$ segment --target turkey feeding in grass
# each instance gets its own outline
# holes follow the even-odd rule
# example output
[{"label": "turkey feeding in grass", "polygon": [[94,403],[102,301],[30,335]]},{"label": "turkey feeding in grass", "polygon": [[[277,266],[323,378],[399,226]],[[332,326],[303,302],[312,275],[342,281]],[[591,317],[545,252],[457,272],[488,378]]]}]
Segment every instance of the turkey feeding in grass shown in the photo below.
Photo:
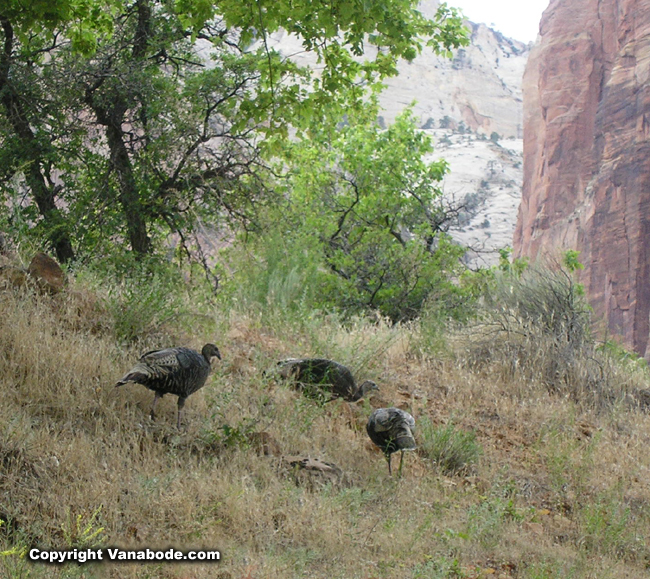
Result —
[{"label": "turkey feeding in grass", "polygon": [[188,396],[200,389],[205,383],[211,369],[211,361],[213,357],[221,358],[220,352],[214,344],[209,343],[203,346],[201,353],[189,348],[179,347],[156,350],[145,353],[136,364],[115,386],[120,386],[129,382],[133,382],[141,384],[156,393],[151,408],[151,418],[155,419],[155,409],[158,399],[167,394],[173,394],[178,396],[177,426],[180,430],[182,409]]},{"label": "turkey feeding in grass", "polygon": [[380,390],[375,382],[368,380],[357,386],[350,370],[345,366],[332,360],[317,358],[289,358],[278,362],[282,378],[293,378],[305,393],[320,396],[327,393],[331,396],[330,400],[340,397],[349,402],[353,402],[362,399],[369,391]]},{"label": "turkey feeding in grass", "polygon": [[383,451],[388,464],[389,473],[392,477],[391,460],[391,454],[399,450],[401,452],[399,472],[401,478],[404,452],[408,450],[416,450],[416,445],[414,437],[415,421],[412,415],[396,407],[376,409],[370,416],[367,425],[367,432],[372,442]]}]

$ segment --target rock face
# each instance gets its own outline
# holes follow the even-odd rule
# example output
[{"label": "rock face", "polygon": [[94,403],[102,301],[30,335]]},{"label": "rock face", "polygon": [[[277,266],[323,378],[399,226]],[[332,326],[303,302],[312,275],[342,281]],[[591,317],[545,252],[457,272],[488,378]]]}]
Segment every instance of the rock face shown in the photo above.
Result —
[{"label": "rock face", "polygon": [[[458,128],[461,123],[474,133],[481,132],[489,137],[493,131],[506,138],[523,138],[522,76],[529,53],[530,46],[508,38],[485,25],[465,22],[471,32],[471,45],[455,51],[453,60],[425,52],[409,63],[404,62],[399,64],[399,76],[386,81],[387,88],[380,98],[380,103],[385,111],[387,120],[392,121],[397,114],[415,101],[414,112],[419,119],[423,128],[446,128],[439,123],[444,118],[449,128]],[[427,16],[434,15],[437,2],[421,2],[419,8]]]},{"label": "rock face", "polygon": [[649,358],[650,272],[650,41],[650,0],[552,0],[543,16],[540,28],[540,39],[531,52],[524,77],[524,186],[514,241],[515,255],[535,257],[557,254],[565,248],[581,250],[580,260],[586,265],[581,277],[597,316],[605,321],[610,332],[622,337],[626,346]]},{"label": "rock face", "polygon": [[436,144],[432,159],[444,158],[449,164],[450,170],[441,185],[447,200],[465,205],[456,223],[448,230],[453,239],[468,248],[465,261],[472,268],[496,265],[499,258],[498,249],[511,246],[522,189],[522,139],[502,139],[497,142],[483,138],[475,133],[460,134],[456,131],[438,129],[426,131],[433,137]]},{"label": "rock face", "polygon": [[33,258],[28,268],[28,273],[42,291],[47,293],[54,294],[60,292],[63,288],[65,284],[65,275],[58,263],[46,254],[39,252]]}]

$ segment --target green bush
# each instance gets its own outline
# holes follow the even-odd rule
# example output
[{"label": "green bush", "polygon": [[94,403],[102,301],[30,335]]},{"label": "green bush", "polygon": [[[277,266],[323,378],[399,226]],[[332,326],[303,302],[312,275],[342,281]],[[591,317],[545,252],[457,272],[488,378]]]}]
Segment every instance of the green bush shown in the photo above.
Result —
[{"label": "green bush", "polygon": [[[377,106],[373,100],[366,108],[350,112],[343,126],[337,116],[311,127],[309,138],[292,142],[285,152],[286,165],[291,168],[286,184],[286,206],[267,213],[268,227],[255,244],[266,252],[261,262],[253,266],[256,278],[252,285],[261,289],[261,298],[271,295],[270,281],[278,271],[280,295],[290,303],[300,302],[304,295],[295,286],[310,288],[308,294],[317,309],[342,312],[346,317],[375,311],[395,322],[417,318],[426,301],[458,291],[455,281],[463,271],[461,260],[465,250],[453,243],[445,233],[445,225],[450,219],[441,202],[442,193],[438,186],[447,171],[445,161],[430,162],[424,159],[433,151],[431,139],[416,127],[415,119],[409,110],[384,131],[376,124]],[[273,254],[277,251],[284,253],[280,262]]]},{"label": "green bush", "polygon": [[125,346],[165,332],[166,326],[178,328],[195,326],[195,315],[201,316],[204,292],[200,283],[194,282],[191,289],[184,276],[186,271],[161,256],[153,255],[144,260],[136,261],[131,254],[109,256],[102,260],[96,260],[89,264],[73,263],[73,271],[79,283],[87,285],[97,292],[108,315],[108,323],[117,341]]},{"label": "green bush", "polygon": [[452,475],[467,472],[472,466],[476,464],[482,452],[481,448],[476,439],[475,432],[459,430],[451,423],[443,427],[435,427],[430,420],[425,418],[418,423],[419,452],[432,461],[443,474]]}]

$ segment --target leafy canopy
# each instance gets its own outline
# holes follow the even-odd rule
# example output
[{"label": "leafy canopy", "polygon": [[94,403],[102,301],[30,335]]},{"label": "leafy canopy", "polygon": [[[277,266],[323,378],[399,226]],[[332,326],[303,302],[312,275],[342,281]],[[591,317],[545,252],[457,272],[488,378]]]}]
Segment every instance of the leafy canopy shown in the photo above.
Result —
[{"label": "leafy canopy", "polygon": [[0,20],[5,24],[9,22],[20,41],[26,44],[34,41],[38,36],[48,38],[64,29],[75,49],[84,54],[88,54],[94,51],[100,38],[109,35],[113,27],[113,15],[120,0],[0,0]]},{"label": "leafy canopy", "polygon": [[[432,161],[429,157],[433,150],[430,138],[417,128],[411,112],[406,110],[386,131],[377,124],[377,99],[373,99],[363,107],[351,111],[342,124],[332,115],[326,123],[315,123],[305,138],[289,142],[285,151],[285,163],[290,169],[286,184],[287,203],[280,208],[270,228],[284,240],[288,252],[300,255],[307,252],[318,269],[310,268],[304,282],[316,288],[303,294],[314,297],[314,306],[354,313],[375,310],[395,321],[409,319],[419,314],[425,302],[433,298],[457,301],[453,296],[462,290],[454,282],[461,270],[459,259],[465,251],[450,241],[441,227],[447,218],[441,205],[439,183],[447,171],[447,164],[443,160]],[[277,266],[276,250],[268,252],[270,267]],[[301,262],[293,255],[284,260],[300,268]],[[268,240],[269,231],[262,235]],[[294,277],[296,271],[286,273]]]},{"label": "leafy canopy", "polygon": [[[367,98],[383,78],[396,74],[398,59],[412,59],[425,48],[442,54],[469,41],[458,13],[442,4],[432,18],[424,17],[414,0],[243,0],[32,0],[0,0],[0,19],[5,38],[0,75],[0,91],[12,98],[0,101],[4,199],[22,200],[12,204],[16,223],[58,248],[60,259],[117,245],[143,255],[162,248],[171,232],[180,239],[186,256],[201,244],[196,233],[206,226],[215,230],[236,227],[236,220],[250,228],[259,206],[274,202],[275,178],[268,165],[286,152],[290,138],[315,139],[314,147],[331,156],[322,146],[334,120],[346,112],[362,111]],[[388,145],[376,142],[385,166],[370,192],[371,171],[361,157],[374,151],[359,141],[366,137],[347,134],[348,144],[337,139],[342,175],[357,171],[364,198],[354,210],[377,229],[383,215],[400,215],[385,231],[387,251],[393,227],[406,228],[421,237],[416,210],[425,206],[430,198],[425,182],[440,173],[442,165],[426,169],[414,162],[424,144],[414,132],[404,143],[404,159],[414,166],[393,166]],[[283,30],[298,37],[305,50],[315,54],[316,67],[300,66],[272,48],[272,35]],[[350,218],[330,247],[332,263],[352,254],[334,248],[343,238],[354,239],[363,229]],[[385,193],[402,187],[392,173],[414,173],[403,199]],[[342,204],[353,191],[343,187],[340,192]],[[296,158],[311,153],[294,151]],[[400,245],[411,243],[405,236]]]}]

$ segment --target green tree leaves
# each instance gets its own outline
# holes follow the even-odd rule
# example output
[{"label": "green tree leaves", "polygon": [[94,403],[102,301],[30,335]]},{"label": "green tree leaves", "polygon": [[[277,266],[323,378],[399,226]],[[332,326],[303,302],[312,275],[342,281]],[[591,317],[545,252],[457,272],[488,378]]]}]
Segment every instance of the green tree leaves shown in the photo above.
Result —
[{"label": "green tree leaves", "polygon": [[[384,244],[391,255],[389,244],[409,245],[410,239],[400,237],[407,229],[421,238],[420,226],[431,228],[414,216],[432,200],[428,183],[442,175],[444,164],[425,166],[415,161],[428,146],[415,132],[407,138],[402,126],[392,129],[403,136],[375,138],[374,150],[366,143],[371,137],[344,132],[336,140],[337,154],[322,148],[324,125],[333,137],[336,126],[329,122],[347,112],[362,115],[365,100],[382,78],[395,74],[398,58],[412,59],[426,47],[441,53],[468,42],[458,14],[443,5],[433,19],[423,17],[414,0],[224,0],[217,3],[210,0],[62,0],[23,2],[0,0],[0,13],[5,51],[0,64],[0,93],[5,95],[1,108],[0,137],[4,143],[5,199],[16,198],[18,189],[26,188],[28,202],[11,206],[36,235],[43,232],[61,260],[71,259],[77,251],[94,251],[116,245],[142,255],[156,250],[170,232],[180,238],[186,255],[195,255],[201,227],[249,226],[263,204],[275,202],[275,178],[268,165],[286,151],[290,136],[315,140],[319,162],[342,163],[339,175],[324,170],[320,179],[330,179],[338,199],[328,210],[345,213],[355,186],[363,191],[352,219],[344,218],[338,236],[329,231],[331,259],[347,260],[336,244],[365,242],[367,230],[389,232]],[[297,36],[318,62],[314,70],[300,66],[271,48],[271,35],[281,30]],[[372,176],[372,163],[383,165],[381,176]],[[387,143],[392,140],[402,148],[391,155]],[[400,190],[404,198],[387,193]],[[291,154],[310,155],[305,149]]]},{"label": "green tree leaves", "polygon": [[[319,278],[321,306],[335,307],[350,313],[374,309],[396,321],[414,317],[419,313],[427,299],[460,291],[452,281],[461,271],[459,260],[465,250],[450,242],[443,230],[448,218],[441,204],[439,182],[447,171],[446,162],[427,159],[433,149],[429,137],[417,129],[410,110],[404,113],[385,131],[376,122],[378,110],[373,100],[361,109],[352,110],[342,125],[332,116],[327,123],[317,122],[310,131],[309,137],[288,144],[286,158],[292,167],[287,186],[289,206],[283,210],[280,225],[287,239],[300,239],[303,246],[318,247],[323,270]],[[305,244],[304,237],[311,237],[313,241]]]},{"label": "green tree leaves", "polygon": [[31,0],[27,2],[16,0],[0,0],[0,20],[11,24],[18,39],[27,46],[39,37],[51,38],[57,34],[65,33],[75,49],[84,54],[89,54],[94,51],[100,38],[110,35],[113,28],[113,16],[119,0]]}]

